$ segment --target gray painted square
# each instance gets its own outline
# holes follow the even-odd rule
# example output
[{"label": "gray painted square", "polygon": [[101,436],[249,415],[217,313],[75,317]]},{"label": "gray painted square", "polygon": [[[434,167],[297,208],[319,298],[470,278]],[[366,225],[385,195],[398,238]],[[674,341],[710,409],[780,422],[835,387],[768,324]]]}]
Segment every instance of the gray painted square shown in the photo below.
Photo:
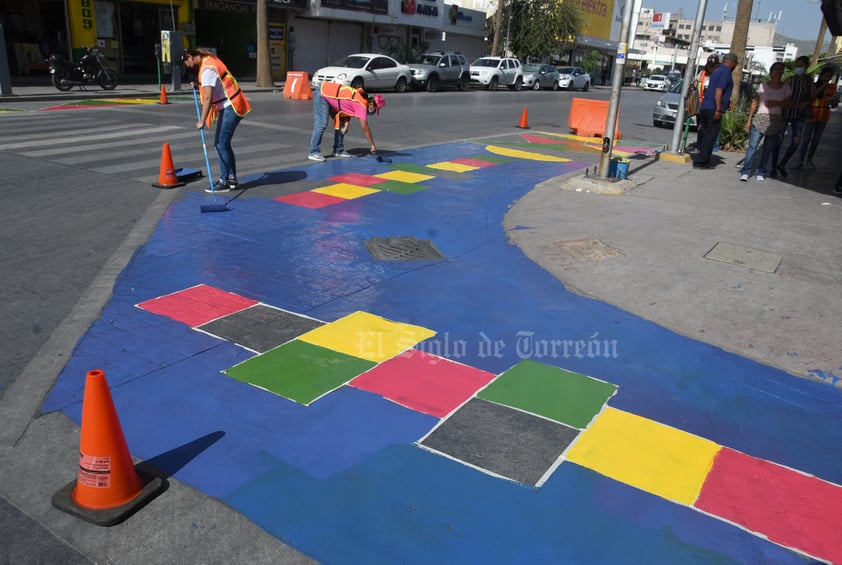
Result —
[{"label": "gray painted square", "polygon": [[519,482],[535,486],[578,434],[577,430],[555,422],[474,397],[453,414],[420,443],[424,446],[435,450],[454,458]]},{"label": "gray painted square", "polygon": [[776,271],[782,260],[781,256],[766,252],[743,247],[721,242],[718,242],[704,257],[713,260],[737,265],[764,272],[773,273]]},{"label": "gray painted square", "polygon": [[322,326],[323,322],[301,316],[262,304],[258,304],[249,308],[218,319],[199,327],[203,331],[238,344],[260,353],[265,352],[291,340],[313,329]]}]

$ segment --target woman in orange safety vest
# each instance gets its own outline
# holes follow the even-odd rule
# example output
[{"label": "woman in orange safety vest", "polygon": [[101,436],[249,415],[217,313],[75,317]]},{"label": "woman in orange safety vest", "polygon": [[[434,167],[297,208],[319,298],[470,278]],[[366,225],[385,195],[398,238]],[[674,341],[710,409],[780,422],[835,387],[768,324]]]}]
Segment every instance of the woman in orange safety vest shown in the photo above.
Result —
[{"label": "woman in orange safety vest", "polygon": [[198,68],[198,79],[202,103],[201,115],[197,124],[198,129],[209,126],[218,120],[214,142],[220,162],[220,177],[214,188],[214,192],[227,192],[238,187],[236,160],[231,144],[234,133],[242,118],[252,110],[250,104],[234,77],[222,61],[209,52],[201,49],[186,49],[183,59],[188,69]]},{"label": "woman in orange safety vest", "polygon": [[348,130],[351,118],[358,118],[364,134],[370,146],[371,154],[376,155],[377,149],[368,122],[368,116],[378,112],[385,104],[385,98],[380,93],[369,97],[362,89],[358,89],[327,81],[321,84],[318,90],[314,95],[314,127],[311,138],[311,146],[308,159],[321,162],[325,160],[320,148],[323,134],[327,126],[329,118],[333,118],[335,131],[333,149],[333,157],[348,157],[352,156],[344,150],[344,136]]}]

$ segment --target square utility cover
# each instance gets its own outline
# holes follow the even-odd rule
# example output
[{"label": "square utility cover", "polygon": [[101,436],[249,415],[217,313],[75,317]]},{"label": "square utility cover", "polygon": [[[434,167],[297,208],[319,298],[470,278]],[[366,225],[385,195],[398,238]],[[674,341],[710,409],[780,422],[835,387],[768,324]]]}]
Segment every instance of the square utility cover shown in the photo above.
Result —
[{"label": "square utility cover", "polygon": [[718,242],[705,256],[705,258],[717,261],[733,264],[752,269],[770,273],[775,273],[782,260],[782,256],[726,243]]}]

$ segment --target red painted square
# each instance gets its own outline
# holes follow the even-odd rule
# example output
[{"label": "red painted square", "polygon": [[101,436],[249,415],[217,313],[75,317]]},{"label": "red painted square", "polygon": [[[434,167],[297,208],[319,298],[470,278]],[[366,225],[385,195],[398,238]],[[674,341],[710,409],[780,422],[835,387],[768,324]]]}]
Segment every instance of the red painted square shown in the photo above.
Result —
[{"label": "red painted square", "polygon": [[411,409],[437,417],[442,417],[448,414],[463,403],[494,378],[494,374],[460,364],[415,349],[411,349],[398,356],[384,362],[349,382],[351,386],[381,395]]},{"label": "red painted square", "polygon": [[340,198],[335,196],[308,191],[281,196],[273,199],[273,200],[293,205],[314,209],[320,208],[347,201],[347,199]]},{"label": "red painted square", "polygon": [[374,177],[374,176],[357,173],[347,173],[342,175],[331,177],[329,180],[341,183],[345,183],[360,186],[368,187],[383,182],[384,178]]},{"label": "red painted square", "polygon": [[140,308],[156,314],[162,315],[186,324],[191,327],[196,327],[216,319],[245,309],[259,302],[203,284],[185,290],[146,301],[136,305]]},{"label": "red painted square", "polygon": [[839,522],[842,518],[842,487],[795,471],[765,460],[758,459],[724,447],[717,455],[695,505],[699,509],[726,519],[767,537],[770,541],[801,550],[816,557],[842,564],[842,547]]},{"label": "red painted square", "polygon": [[468,158],[458,158],[450,161],[452,162],[465,165],[477,167],[481,168],[493,166],[497,164],[492,162],[484,161],[478,159]]}]

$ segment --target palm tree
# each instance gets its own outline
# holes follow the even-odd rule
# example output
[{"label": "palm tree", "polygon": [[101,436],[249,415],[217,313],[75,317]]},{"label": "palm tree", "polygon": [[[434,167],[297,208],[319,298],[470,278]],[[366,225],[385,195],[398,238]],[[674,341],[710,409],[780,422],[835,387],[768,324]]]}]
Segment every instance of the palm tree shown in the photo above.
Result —
[{"label": "palm tree", "polygon": [[267,0],[257,0],[257,16],[256,20],[257,34],[257,66],[256,87],[269,87],[274,86],[272,77],[270,51],[269,46],[267,8]]},{"label": "palm tree", "polygon": [[734,107],[738,106],[740,94],[740,87],[742,80],[742,71],[745,60],[746,43],[753,5],[753,0],[739,0],[731,43],[731,51],[738,55],[739,61],[732,73],[733,80],[735,85],[732,94],[731,103]]}]

